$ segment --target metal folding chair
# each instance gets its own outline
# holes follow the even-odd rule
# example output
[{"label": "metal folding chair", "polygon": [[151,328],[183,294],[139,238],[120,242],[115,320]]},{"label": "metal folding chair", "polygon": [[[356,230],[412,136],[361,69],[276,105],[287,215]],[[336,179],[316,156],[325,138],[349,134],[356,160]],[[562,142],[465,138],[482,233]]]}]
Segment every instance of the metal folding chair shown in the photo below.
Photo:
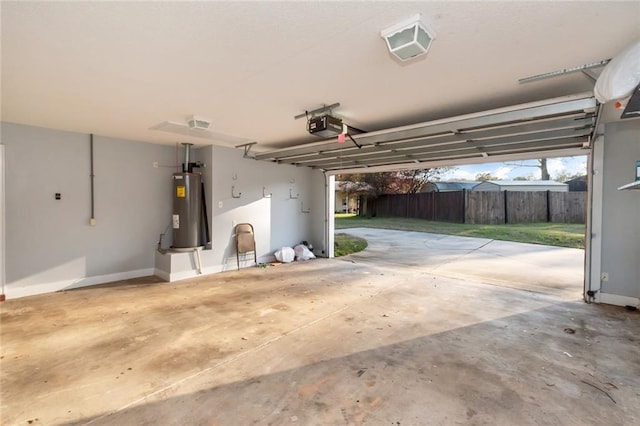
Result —
[{"label": "metal folding chair", "polygon": [[257,258],[255,241],[254,230],[253,226],[248,223],[243,223],[236,225],[235,229],[236,249],[237,259],[237,263],[238,271],[240,268],[240,255],[249,253],[253,252],[254,256],[254,261],[257,265]]}]

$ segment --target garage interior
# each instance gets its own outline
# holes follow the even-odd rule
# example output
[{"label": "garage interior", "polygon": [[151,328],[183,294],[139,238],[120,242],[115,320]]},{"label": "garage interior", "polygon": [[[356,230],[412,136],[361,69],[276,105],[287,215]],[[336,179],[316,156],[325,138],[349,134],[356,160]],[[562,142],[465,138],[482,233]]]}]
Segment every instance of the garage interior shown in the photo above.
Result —
[{"label": "garage interior", "polygon": [[[640,154],[640,119],[623,119],[615,100],[600,104],[594,96],[594,83],[625,50],[640,39],[640,2],[512,2],[472,3],[430,2],[254,2],[60,3],[7,1],[0,3],[2,41],[1,216],[1,423],[8,424],[635,424],[640,420],[640,321],[636,308],[640,305],[640,191],[617,189],[634,181]],[[551,280],[583,283],[580,294],[527,286],[526,271],[545,269],[553,260],[525,263],[511,283],[489,267],[484,274],[459,259],[429,268],[433,253],[408,259],[398,250],[364,252],[345,259],[333,259],[333,189],[336,173],[433,167],[572,155],[589,155],[590,193],[584,270],[555,270]],[[182,143],[192,143],[191,158],[203,178],[210,240],[190,252],[172,253],[172,178],[187,160]],[[416,14],[432,38],[426,54],[404,61],[393,56],[380,33]],[[246,257],[237,272],[233,228],[243,222],[255,227],[259,269]],[[306,121],[313,110],[327,110],[346,124],[341,136],[321,137],[309,134]],[[310,240],[319,259],[270,267],[275,249]],[[508,270],[517,254],[505,247],[503,268]],[[406,244],[425,236],[386,236]],[[451,248],[465,243],[451,239]]]}]

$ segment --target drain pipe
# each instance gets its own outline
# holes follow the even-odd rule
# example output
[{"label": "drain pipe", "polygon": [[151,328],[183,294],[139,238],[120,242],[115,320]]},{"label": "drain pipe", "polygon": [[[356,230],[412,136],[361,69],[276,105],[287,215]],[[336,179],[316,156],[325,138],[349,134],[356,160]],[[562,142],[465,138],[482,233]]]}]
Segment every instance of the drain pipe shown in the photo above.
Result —
[{"label": "drain pipe", "polygon": [[195,249],[194,247],[194,256],[196,264],[196,270],[198,274],[202,274],[202,263],[200,255],[200,247],[196,247]]}]

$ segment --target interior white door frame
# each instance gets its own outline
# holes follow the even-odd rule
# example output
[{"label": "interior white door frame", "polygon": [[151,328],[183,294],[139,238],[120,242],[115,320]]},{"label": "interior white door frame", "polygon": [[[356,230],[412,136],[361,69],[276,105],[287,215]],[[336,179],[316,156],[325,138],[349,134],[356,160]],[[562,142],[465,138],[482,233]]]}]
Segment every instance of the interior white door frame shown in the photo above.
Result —
[{"label": "interior white door frame", "polygon": [[335,223],[335,219],[334,215],[335,209],[335,176],[331,174],[325,173],[325,204],[326,208],[325,215],[325,233],[326,255],[329,259],[334,257],[334,245]]}]

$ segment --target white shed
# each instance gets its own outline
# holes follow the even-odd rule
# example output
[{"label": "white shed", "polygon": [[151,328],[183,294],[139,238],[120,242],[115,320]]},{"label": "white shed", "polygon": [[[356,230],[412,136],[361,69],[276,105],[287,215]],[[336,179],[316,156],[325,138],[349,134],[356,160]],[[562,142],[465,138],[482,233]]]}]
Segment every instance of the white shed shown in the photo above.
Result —
[{"label": "white shed", "polygon": [[464,188],[468,191],[472,190],[479,182],[472,181],[474,182],[428,182],[424,187],[421,192],[447,192],[462,191]]},{"label": "white shed", "polygon": [[524,181],[501,180],[497,181],[485,181],[475,186],[472,190],[475,191],[543,191],[568,192],[569,188],[568,184],[548,180],[532,181]]}]

